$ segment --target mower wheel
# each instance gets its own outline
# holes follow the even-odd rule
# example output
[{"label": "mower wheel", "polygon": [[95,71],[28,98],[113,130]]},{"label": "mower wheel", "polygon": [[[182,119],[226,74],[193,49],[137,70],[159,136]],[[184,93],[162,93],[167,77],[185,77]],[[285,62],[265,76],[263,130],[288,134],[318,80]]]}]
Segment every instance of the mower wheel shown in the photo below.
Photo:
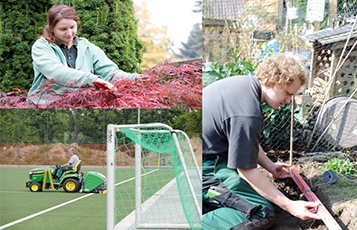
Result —
[{"label": "mower wheel", "polygon": [[63,184],[63,189],[67,192],[78,192],[80,188],[80,184],[78,180],[73,178],[68,178],[70,179],[65,180]]},{"label": "mower wheel", "polygon": [[29,188],[31,192],[38,192],[42,191],[42,187],[40,183],[34,182],[30,184]]}]

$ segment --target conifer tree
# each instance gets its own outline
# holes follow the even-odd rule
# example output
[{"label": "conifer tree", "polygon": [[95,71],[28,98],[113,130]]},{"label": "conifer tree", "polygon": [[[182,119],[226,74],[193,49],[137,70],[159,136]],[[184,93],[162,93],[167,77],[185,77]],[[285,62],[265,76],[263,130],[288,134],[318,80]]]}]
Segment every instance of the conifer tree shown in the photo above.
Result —
[{"label": "conifer tree", "polygon": [[202,55],[202,31],[201,24],[199,23],[195,23],[197,24],[194,24],[187,41],[186,43],[181,42],[183,48],[179,48],[180,53],[175,55],[178,57],[182,59],[191,59],[200,58]]},{"label": "conifer tree", "polygon": [[117,64],[120,69],[127,72],[139,72],[139,64],[142,60],[143,43],[139,38],[137,34],[137,24],[138,20],[135,17],[135,11],[132,0],[89,0],[85,1],[81,0],[53,0],[54,5],[68,2],[68,5],[76,9],[81,23],[81,29],[79,32],[79,36],[87,38],[91,42],[100,47],[112,61]]},{"label": "conifer tree", "polygon": [[42,33],[46,23],[47,11],[51,6],[47,0],[27,1],[23,0],[15,1],[6,0],[0,2],[0,84],[0,91],[4,91],[7,92],[12,90],[12,87],[24,89],[29,89],[32,83],[34,75],[33,70],[31,54],[31,48],[36,38]]}]

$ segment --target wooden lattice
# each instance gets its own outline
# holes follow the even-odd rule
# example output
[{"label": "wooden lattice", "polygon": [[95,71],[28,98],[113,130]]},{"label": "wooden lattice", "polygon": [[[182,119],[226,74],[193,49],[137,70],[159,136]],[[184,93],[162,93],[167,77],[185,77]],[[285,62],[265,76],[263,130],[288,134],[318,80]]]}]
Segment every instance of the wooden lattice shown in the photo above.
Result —
[{"label": "wooden lattice", "polygon": [[[357,52],[356,48],[350,52],[352,46],[348,45],[344,51],[345,41],[341,41],[339,42],[326,44],[324,45],[319,42],[315,42],[313,48],[314,50],[312,60],[311,78],[309,83],[309,87],[313,87],[313,80],[317,77],[325,81],[326,83],[330,81],[331,77],[334,77],[333,81],[331,84],[330,90],[328,93],[329,99],[338,96],[350,96],[357,87]],[[343,63],[342,65],[338,63]],[[354,96],[357,97],[357,94]]]},{"label": "wooden lattice", "polygon": [[334,96],[349,96],[357,87],[357,78],[356,74],[357,70],[357,61],[356,59],[357,53],[356,51],[349,55],[341,69],[338,70],[336,76],[336,82],[334,90]]}]

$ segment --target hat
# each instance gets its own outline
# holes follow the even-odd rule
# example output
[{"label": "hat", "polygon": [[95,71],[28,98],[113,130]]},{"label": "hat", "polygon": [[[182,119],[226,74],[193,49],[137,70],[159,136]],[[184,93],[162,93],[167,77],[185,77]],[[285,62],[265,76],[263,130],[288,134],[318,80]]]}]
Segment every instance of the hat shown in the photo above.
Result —
[{"label": "hat", "polygon": [[76,154],[76,149],[74,148],[70,148],[69,151],[74,152],[72,153]]}]

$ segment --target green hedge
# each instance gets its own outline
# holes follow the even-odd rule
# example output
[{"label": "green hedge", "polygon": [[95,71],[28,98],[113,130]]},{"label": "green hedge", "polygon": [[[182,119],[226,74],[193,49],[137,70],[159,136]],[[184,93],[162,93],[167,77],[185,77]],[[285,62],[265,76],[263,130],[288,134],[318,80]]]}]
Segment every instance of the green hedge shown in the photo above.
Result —
[{"label": "green hedge", "polygon": [[2,76],[0,84],[2,88],[1,91],[10,91],[14,87],[24,89],[29,89],[32,83],[33,75],[31,52],[31,47],[36,39],[42,32],[46,23],[46,12],[50,5],[46,0],[31,1],[19,0],[6,0],[1,2],[0,18],[1,22],[0,35],[0,72]]}]

